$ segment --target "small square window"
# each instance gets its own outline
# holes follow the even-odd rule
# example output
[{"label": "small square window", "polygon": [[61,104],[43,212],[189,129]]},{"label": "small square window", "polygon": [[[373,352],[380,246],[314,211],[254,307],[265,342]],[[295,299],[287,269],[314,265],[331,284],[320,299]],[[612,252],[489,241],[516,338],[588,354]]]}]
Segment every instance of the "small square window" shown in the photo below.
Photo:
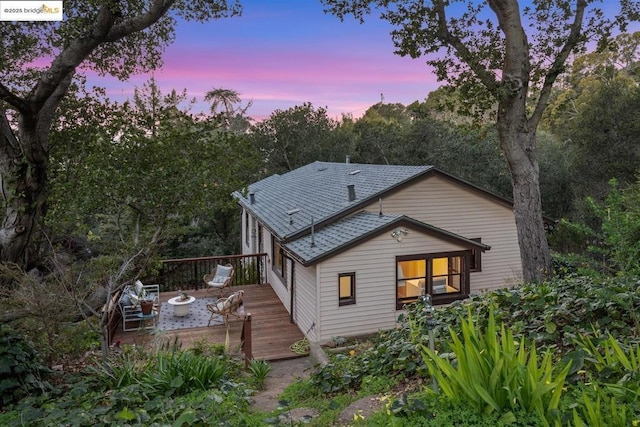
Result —
[{"label": "small square window", "polygon": [[345,273],[339,274],[339,290],[339,306],[355,304],[355,273]]}]

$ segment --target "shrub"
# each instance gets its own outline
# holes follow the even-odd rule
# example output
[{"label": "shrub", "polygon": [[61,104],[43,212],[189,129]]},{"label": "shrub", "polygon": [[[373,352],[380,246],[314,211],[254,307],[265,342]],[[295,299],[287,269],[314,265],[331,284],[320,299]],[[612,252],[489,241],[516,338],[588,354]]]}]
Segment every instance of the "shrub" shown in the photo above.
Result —
[{"label": "shrub", "polygon": [[268,362],[254,359],[250,361],[249,365],[249,369],[253,376],[255,382],[258,389],[263,389],[266,381],[266,378],[271,369],[271,367]]},{"label": "shrub", "polygon": [[187,351],[179,352],[158,352],[155,359],[151,361],[152,365],[145,369],[138,380],[144,387],[148,391],[149,395],[156,396],[184,395],[195,390],[206,390],[210,388],[216,388],[227,372],[227,365],[224,359],[204,356],[195,354]]},{"label": "shrub", "polygon": [[499,332],[496,326],[493,308],[490,308],[487,327],[484,333],[477,328],[469,312],[467,321],[461,320],[462,341],[453,329],[449,328],[452,341],[449,345],[455,355],[455,363],[447,360],[420,343],[422,353],[430,373],[437,381],[445,396],[453,400],[460,400],[466,402],[480,413],[490,413],[494,411],[501,414],[501,421],[515,420],[515,412],[535,413],[542,419],[552,422],[558,415],[557,411],[566,376],[570,367],[569,363],[554,377],[553,372],[552,353],[548,350],[539,361],[535,347],[528,351],[523,337],[518,344],[514,341],[513,334],[502,325]]},{"label": "shrub", "polygon": [[529,414],[522,412],[515,412],[516,420],[507,422],[501,419],[501,414],[493,413],[479,413],[465,403],[435,396],[431,393],[419,393],[411,397],[404,395],[399,399],[390,400],[383,411],[373,414],[369,419],[367,425],[384,426],[391,425],[395,427],[438,427],[445,426],[468,427],[492,427],[509,425],[509,427],[534,427],[545,425],[536,414]]},{"label": "shrub", "polygon": [[26,340],[10,327],[4,324],[0,324],[0,394],[3,406],[16,402],[26,396],[34,394],[41,394],[51,389],[50,385],[45,379],[50,370],[42,364],[36,351]]}]

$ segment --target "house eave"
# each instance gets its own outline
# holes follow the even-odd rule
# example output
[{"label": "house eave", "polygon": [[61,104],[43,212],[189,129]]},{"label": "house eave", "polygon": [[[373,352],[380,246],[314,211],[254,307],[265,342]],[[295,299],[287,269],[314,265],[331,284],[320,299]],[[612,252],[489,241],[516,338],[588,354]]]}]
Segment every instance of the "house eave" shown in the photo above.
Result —
[{"label": "house eave", "polygon": [[402,216],[382,227],[375,229],[363,234],[358,238],[330,250],[310,259],[306,259],[285,246],[284,249],[288,256],[296,261],[305,267],[312,266],[361,244],[374,237],[400,226],[405,226],[415,231],[419,231],[430,235],[434,235],[443,240],[457,244],[463,244],[470,247],[474,247],[484,252],[490,250],[491,246],[466,238],[436,227],[421,222],[406,216]]}]

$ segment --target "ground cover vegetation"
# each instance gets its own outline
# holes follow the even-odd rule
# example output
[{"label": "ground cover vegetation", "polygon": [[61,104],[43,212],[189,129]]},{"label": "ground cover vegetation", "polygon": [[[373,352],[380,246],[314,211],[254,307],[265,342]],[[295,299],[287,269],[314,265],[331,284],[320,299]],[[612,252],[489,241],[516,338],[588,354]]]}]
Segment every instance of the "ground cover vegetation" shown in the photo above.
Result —
[{"label": "ground cover vegetation", "polygon": [[[270,367],[256,361],[246,372],[218,346],[203,343],[184,351],[176,342],[147,348],[106,348],[99,310],[110,294],[138,277],[154,277],[159,259],[238,253],[238,211],[229,194],[250,182],[318,160],[393,164],[432,164],[507,198],[513,194],[512,175],[500,146],[500,131],[486,111],[469,120],[466,87],[445,87],[408,106],[378,103],[359,118],[329,119],[326,110],[307,103],[275,112],[261,123],[253,123],[237,92],[217,87],[208,93],[212,115],[192,114],[192,99],[184,90],[163,94],[152,79],[136,91],[132,100],[123,104],[112,103],[99,88],[87,89],[73,69],[54,89],[43,74],[35,89],[0,86],[0,142],[8,151],[20,146],[26,161],[0,165],[2,177],[21,172],[17,181],[3,179],[3,193],[30,196],[29,206],[21,211],[22,196],[5,199],[6,215],[39,229],[34,242],[24,242],[22,232],[0,250],[3,258],[18,262],[2,264],[0,327],[0,425],[260,425],[280,423],[277,412],[305,405],[321,409],[315,425],[332,425],[339,411],[358,398],[382,392],[389,404],[368,420],[353,420],[368,425],[632,425],[639,422],[639,350],[640,184],[638,177],[638,51],[640,33],[618,36],[611,48],[579,56],[560,74],[548,97],[549,106],[541,116],[535,141],[542,206],[546,214],[559,220],[547,237],[554,252],[553,279],[484,294],[436,311],[435,354],[429,348],[422,304],[416,303],[402,320],[402,328],[381,333],[331,357],[331,363],[284,391],[282,409],[270,414],[248,412],[247,397],[263,386]],[[15,89],[40,106],[45,152],[30,153],[29,113],[9,89]],[[115,70],[110,55],[123,49],[137,59],[135,43],[95,52],[94,67],[126,76],[136,68]],[[143,68],[155,61],[157,48],[170,39],[171,18],[147,35],[153,51]],[[33,37],[14,28],[16,38],[4,38],[6,55]],[[227,9],[207,10],[207,17],[237,14],[236,4]],[[9,73],[24,73],[23,63],[12,63]],[[100,8],[92,3],[77,13],[88,14]],[[433,378],[437,379],[440,393],[432,391]],[[35,181],[38,192],[27,194]],[[13,170],[16,163],[30,166]]]}]

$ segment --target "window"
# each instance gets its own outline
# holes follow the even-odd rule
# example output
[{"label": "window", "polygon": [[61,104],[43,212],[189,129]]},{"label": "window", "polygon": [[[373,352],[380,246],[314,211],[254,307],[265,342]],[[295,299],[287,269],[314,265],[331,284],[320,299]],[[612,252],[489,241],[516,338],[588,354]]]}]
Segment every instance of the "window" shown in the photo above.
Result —
[{"label": "window", "polygon": [[461,251],[448,253],[398,257],[396,262],[397,266],[397,279],[396,283],[397,297],[396,305],[399,310],[407,303],[413,302],[427,293],[431,295],[434,304],[443,304],[467,297],[469,293],[469,268],[464,267],[470,265],[471,251]]},{"label": "window", "polygon": [[245,242],[248,247],[249,244],[249,236],[250,232],[249,223],[249,214],[247,210],[245,209],[244,213],[245,215],[245,228],[244,226],[245,232]]},{"label": "window", "polygon": [[355,304],[355,272],[345,273],[339,274],[338,278],[339,298],[339,306]]},{"label": "window", "polygon": [[283,252],[282,248],[278,241],[274,238],[272,238],[272,250],[273,264],[272,268],[281,278],[286,287],[286,259]]},{"label": "window", "polygon": [[[480,272],[481,270],[481,253],[482,253],[479,249],[475,248],[474,247],[471,251],[470,264],[470,271],[473,272]],[[481,238],[473,238],[469,240],[471,240],[476,242],[481,243]]]}]

